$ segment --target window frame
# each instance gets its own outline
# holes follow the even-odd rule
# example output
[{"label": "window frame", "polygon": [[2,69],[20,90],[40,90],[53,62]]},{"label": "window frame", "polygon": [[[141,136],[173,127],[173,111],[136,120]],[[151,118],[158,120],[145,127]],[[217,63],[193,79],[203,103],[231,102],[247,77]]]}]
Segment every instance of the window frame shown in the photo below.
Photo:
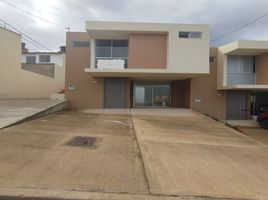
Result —
[{"label": "window frame", "polygon": [[216,61],[216,57],[214,56],[210,56],[209,59],[210,64],[211,63],[215,63]]},{"label": "window frame", "polygon": [[[39,54],[38,58],[39,60],[39,63],[51,63],[51,55],[45,54]],[[41,59],[40,58],[43,56],[47,56],[49,59],[49,61],[44,61]]]},{"label": "window frame", "polygon": [[[256,57],[254,56],[243,56],[239,55],[237,56],[230,55],[232,56],[227,56],[227,74],[256,74]],[[237,57],[239,63],[238,67],[239,71],[237,72],[229,72],[228,69],[228,59],[230,59],[230,57]],[[253,61],[252,72],[246,72],[242,70],[243,66],[243,57],[252,57]]]},{"label": "window frame", "polygon": [[72,41],[72,46],[75,48],[89,48],[90,46],[90,41],[80,41],[76,40],[78,41]]},{"label": "window frame", "polygon": [[[28,64],[36,64],[36,56],[34,55],[26,55],[26,56],[25,60],[26,58],[25,63]],[[27,58],[28,59],[29,58],[34,58],[34,62],[28,62]]]},{"label": "window frame", "polygon": [[[204,32],[198,31],[179,31],[178,34],[178,38],[183,39],[202,39],[203,33]],[[197,36],[193,37],[194,34],[198,34],[199,36],[197,37],[195,37]],[[184,34],[186,35],[187,33],[187,37],[184,37],[183,34]]]},{"label": "window frame", "polygon": [[[98,39],[98,41],[104,40],[103,41],[107,40],[105,41],[109,41],[111,42],[111,46],[109,46],[110,50],[111,48],[110,55],[109,57],[105,56],[97,56],[97,51],[96,53],[97,49],[97,44],[95,47],[95,54],[96,56],[94,57],[99,58],[116,58],[120,59],[118,58],[128,59],[128,53],[129,41],[125,39],[119,40],[121,39]],[[113,52],[114,44],[113,46],[114,41],[126,41],[127,43],[127,47],[126,45],[127,51],[127,56],[125,57],[126,56],[115,57],[113,56]],[[106,47],[108,47],[107,45]]]}]

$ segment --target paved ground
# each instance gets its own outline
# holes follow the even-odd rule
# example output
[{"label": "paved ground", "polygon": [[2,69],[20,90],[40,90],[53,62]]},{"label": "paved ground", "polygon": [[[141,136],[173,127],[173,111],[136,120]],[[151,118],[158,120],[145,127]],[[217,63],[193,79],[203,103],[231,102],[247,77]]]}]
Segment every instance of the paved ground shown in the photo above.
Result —
[{"label": "paved ground", "polygon": [[257,128],[249,127],[242,127],[240,128],[242,132],[242,133],[251,138],[264,144],[268,145],[268,129]]},{"label": "paved ground", "polygon": [[180,195],[190,195],[220,197],[256,199],[268,199],[268,147],[257,142],[223,125],[222,123],[209,119],[202,115],[197,115],[191,112],[177,113],[176,117],[168,115],[163,112],[161,116],[143,116],[134,111],[133,119],[136,132],[145,165],[151,193],[155,194]]},{"label": "paved ground", "polygon": [[[68,112],[64,112],[55,114],[3,130],[0,135],[0,183],[1,187],[10,187],[45,188],[71,190],[81,190],[107,192],[128,193],[148,193],[146,182],[135,138],[128,115],[119,115],[115,116],[105,115],[92,115],[80,113]],[[92,149],[81,147],[66,146],[65,143],[75,136],[95,136],[99,139],[96,149]]]},{"label": "paved ground", "polygon": [[19,99],[0,99],[0,129],[26,118],[31,116],[44,110],[50,107],[58,104],[63,101],[54,100],[40,99],[29,100]]},{"label": "paved ground", "polygon": [[[247,199],[268,199],[268,150],[267,146],[254,140],[202,115],[187,110],[165,109],[149,110],[135,109],[130,111],[121,109],[118,115],[113,111],[99,113],[98,110],[79,112],[62,112],[28,122],[9,128],[0,131],[0,199],[4,194],[11,195],[40,197],[92,199],[137,199],[153,199],[157,200],[190,199],[197,200],[212,199],[207,197]],[[78,135],[99,137],[96,149],[66,146],[66,142]]]}]

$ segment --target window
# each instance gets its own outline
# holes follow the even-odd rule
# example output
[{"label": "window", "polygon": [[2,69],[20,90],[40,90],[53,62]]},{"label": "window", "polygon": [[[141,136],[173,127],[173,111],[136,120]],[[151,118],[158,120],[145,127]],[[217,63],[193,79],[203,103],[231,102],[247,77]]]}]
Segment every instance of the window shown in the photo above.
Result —
[{"label": "window", "polygon": [[227,85],[231,85],[246,84],[253,85],[256,83],[255,66],[255,57],[253,56],[228,56],[227,59]]},{"label": "window", "polygon": [[112,41],[110,40],[96,40],[96,57],[112,57]]},{"label": "window", "polygon": [[128,41],[126,40],[113,40],[112,43],[112,57],[128,57]]},{"label": "window", "polygon": [[202,33],[200,32],[190,32],[191,39],[192,38],[201,38],[202,37]]},{"label": "window", "polygon": [[211,63],[216,62],[216,57],[212,56],[209,57],[209,62]]},{"label": "window", "polygon": [[126,40],[96,40],[96,57],[99,58],[127,58],[128,56],[128,41]]},{"label": "window", "polygon": [[35,64],[36,62],[36,56],[26,56],[26,63],[29,64]]},{"label": "window", "polygon": [[202,32],[195,32],[197,31],[192,32],[188,32],[182,31],[183,32],[179,32],[179,38],[201,38],[202,36]]},{"label": "window", "polygon": [[179,38],[190,38],[190,32],[179,32]]},{"label": "window", "polygon": [[90,46],[90,42],[88,41],[73,41],[73,47],[89,47]]},{"label": "window", "polygon": [[45,63],[49,63],[50,61],[50,55],[39,55],[39,62]]}]

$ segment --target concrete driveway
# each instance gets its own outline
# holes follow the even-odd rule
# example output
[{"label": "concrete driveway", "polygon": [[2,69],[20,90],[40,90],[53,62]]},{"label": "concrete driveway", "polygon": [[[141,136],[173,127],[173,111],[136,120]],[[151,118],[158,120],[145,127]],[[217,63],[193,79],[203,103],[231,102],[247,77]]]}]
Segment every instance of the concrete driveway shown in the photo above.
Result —
[{"label": "concrete driveway", "polygon": [[239,128],[242,132],[242,133],[251,138],[264,144],[268,145],[268,129],[263,129],[259,127],[239,127]]},{"label": "concrete driveway", "polygon": [[[148,192],[146,181],[142,164],[131,122],[128,115],[109,115],[89,114],[74,112],[62,112],[41,118],[12,127],[5,129],[0,132],[0,187],[11,188],[41,188],[63,190],[69,190],[97,192],[130,193],[143,194]],[[69,146],[65,144],[75,136],[83,136],[98,137],[96,148],[79,147]]]},{"label": "concrete driveway", "polygon": [[154,111],[154,113],[142,110],[133,110],[132,115],[134,126],[141,150],[149,183],[150,192],[154,194],[202,196],[219,197],[245,199],[268,199],[268,150],[267,146],[233,130],[225,126],[221,123],[213,120],[203,115],[192,112],[188,110],[175,111],[163,110]]},{"label": "concrete driveway", "polygon": [[[189,110],[177,109],[134,109],[130,110],[89,110],[82,112],[62,112],[28,122],[0,131],[0,198],[6,194],[6,196],[47,197],[70,199],[153,199],[158,200],[195,199],[268,199],[268,150],[267,146],[235,131],[225,126],[221,123]],[[65,144],[76,136],[88,136],[97,138],[95,148],[76,147]]]}]

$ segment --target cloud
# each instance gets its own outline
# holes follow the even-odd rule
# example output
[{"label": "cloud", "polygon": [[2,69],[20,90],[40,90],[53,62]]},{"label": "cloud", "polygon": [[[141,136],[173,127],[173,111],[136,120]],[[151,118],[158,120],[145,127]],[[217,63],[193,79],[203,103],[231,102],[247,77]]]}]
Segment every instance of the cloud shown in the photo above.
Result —
[{"label": "cloud", "polygon": [[[268,5],[268,0],[238,0],[234,1],[218,0],[186,0],[182,1],[174,0],[85,0],[27,0],[23,1],[17,0],[9,0],[8,2],[54,22],[64,27],[70,27],[74,31],[85,31],[85,20],[92,20],[116,21],[161,22],[184,23],[203,23],[211,25],[211,39],[229,32],[259,16],[267,11]],[[17,27],[52,49],[56,50],[60,46],[65,44],[65,31],[52,25],[17,11],[13,8],[0,2],[0,17]],[[254,24],[240,31],[211,44],[213,46],[221,45],[239,39],[257,39],[268,40],[268,16]],[[29,45],[32,49],[36,49]]]}]

